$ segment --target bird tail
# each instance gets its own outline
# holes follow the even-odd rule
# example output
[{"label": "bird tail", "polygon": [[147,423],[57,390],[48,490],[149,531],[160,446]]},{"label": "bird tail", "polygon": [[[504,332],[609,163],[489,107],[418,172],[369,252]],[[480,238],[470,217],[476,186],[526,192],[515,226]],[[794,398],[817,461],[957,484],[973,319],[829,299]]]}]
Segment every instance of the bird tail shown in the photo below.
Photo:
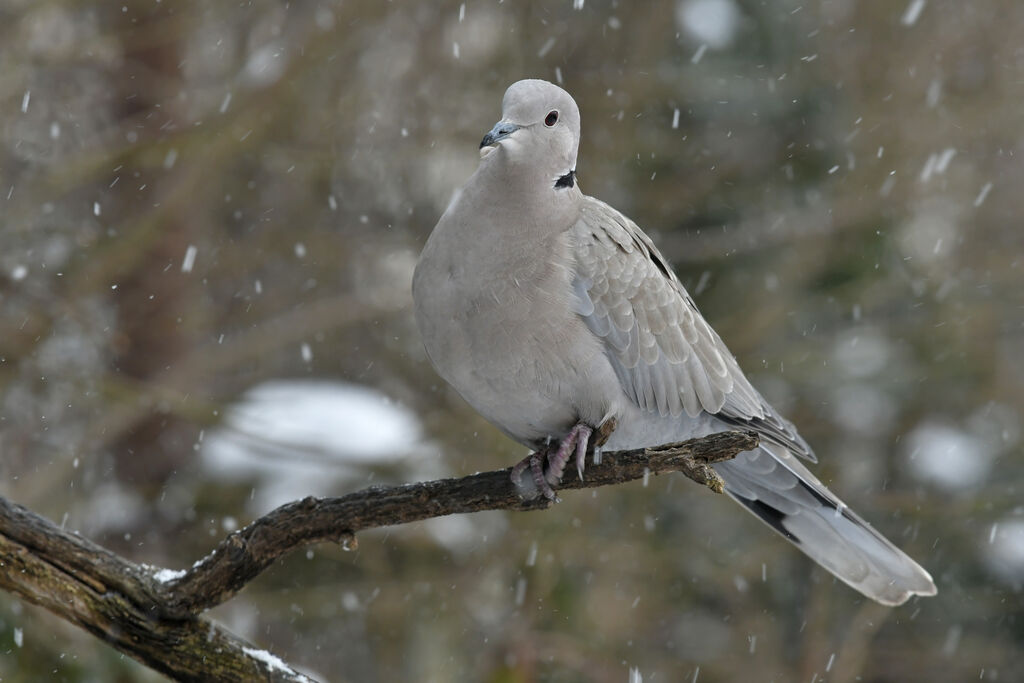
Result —
[{"label": "bird tail", "polygon": [[763,441],[758,449],[739,454],[735,459],[714,465],[725,482],[726,493],[838,578],[866,596],[886,605],[900,605],[913,595],[934,595],[937,591],[930,574],[852,511],[803,466],[785,447]]}]

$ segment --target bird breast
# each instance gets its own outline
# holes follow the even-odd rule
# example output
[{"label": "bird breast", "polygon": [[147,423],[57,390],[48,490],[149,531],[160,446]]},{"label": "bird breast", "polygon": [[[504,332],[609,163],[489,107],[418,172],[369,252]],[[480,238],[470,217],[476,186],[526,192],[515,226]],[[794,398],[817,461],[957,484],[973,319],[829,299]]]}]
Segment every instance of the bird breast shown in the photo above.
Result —
[{"label": "bird breast", "polygon": [[[595,366],[606,365],[596,340],[586,331],[584,323],[573,310],[572,257],[568,231],[529,241],[517,240],[516,249],[494,244],[494,239],[484,240],[490,248],[478,250],[463,238],[446,233],[443,219],[426,245],[413,283],[416,314],[427,352],[437,371],[481,414],[518,441],[530,445],[568,430],[582,415],[601,412],[601,407],[585,408],[577,405],[580,396],[591,400],[601,394],[589,385],[600,373]],[[420,295],[430,290],[430,297]]]}]

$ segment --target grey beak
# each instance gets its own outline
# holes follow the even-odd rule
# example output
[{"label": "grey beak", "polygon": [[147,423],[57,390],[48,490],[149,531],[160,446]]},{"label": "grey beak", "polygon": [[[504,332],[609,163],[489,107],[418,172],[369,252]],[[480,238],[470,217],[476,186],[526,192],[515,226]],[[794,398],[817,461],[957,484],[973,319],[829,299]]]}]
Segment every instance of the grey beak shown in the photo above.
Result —
[{"label": "grey beak", "polygon": [[502,139],[506,137],[520,128],[518,125],[507,122],[498,122],[484,137],[480,144],[480,148],[495,144]]}]

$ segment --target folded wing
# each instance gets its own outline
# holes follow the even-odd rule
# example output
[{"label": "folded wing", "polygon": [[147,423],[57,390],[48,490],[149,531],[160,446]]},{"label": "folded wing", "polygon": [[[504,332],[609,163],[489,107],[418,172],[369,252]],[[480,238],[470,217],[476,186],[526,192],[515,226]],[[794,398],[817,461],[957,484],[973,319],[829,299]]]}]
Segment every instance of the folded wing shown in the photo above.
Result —
[{"label": "folded wing", "polygon": [[601,201],[585,197],[579,220],[573,229],[576,260],[574,276],[577,310],[591,331],[605,343],[605,352],[626,395],[643,410],[663,417],[693,418],[707,412],[727,426],[756,431],[761,437],[761,447],[715,466],[725,482],[729,495],[845,583],[883,604],[900,604],[913,594],[930,595],[937,591],[927,572],[849,509],[811,474],[797,458],[816,461],[812,451],[790,423],[778,414],[751,385],[720,338],[703,319],[693,301],[648,237],[631,221]]}]

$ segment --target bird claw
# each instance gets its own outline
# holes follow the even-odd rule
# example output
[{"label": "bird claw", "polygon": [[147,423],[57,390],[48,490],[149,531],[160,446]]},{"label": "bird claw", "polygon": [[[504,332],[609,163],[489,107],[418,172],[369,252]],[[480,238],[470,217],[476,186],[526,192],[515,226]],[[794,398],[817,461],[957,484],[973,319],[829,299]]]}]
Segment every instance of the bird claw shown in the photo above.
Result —
[{"label": "bird claw", "polygon": [[583,427],[586,433],[581,432],[580,436],[577,441],[576,450],[576,465],[579,478],[581,482],[584,480],[583,474],[585,466],[586,454],[588,446],[588,442],[593,430],[585,425]]},{"label": "bird claw", "polygon": [[552,487],[546,479],[543,469],[542,457],[536,453],[532,453],[529,459],[534,482],[542,494],[548,499],[554,501],[557,497]]},{"label": "bird claw", "polygon": [[[581,422],[574,426],[554,451],[549,447],[530,454],[512,468],[511,477],[514,485],[521,488],[523,472],[529,467],[537,491],[550,501],[559,501],[553,488],[561,482],[566,465],[575,450],[577,472],[582,482],[586,454],[590,437],[593,432],[592,428]],[[548,461],[545,472],[544,460]]]}]

